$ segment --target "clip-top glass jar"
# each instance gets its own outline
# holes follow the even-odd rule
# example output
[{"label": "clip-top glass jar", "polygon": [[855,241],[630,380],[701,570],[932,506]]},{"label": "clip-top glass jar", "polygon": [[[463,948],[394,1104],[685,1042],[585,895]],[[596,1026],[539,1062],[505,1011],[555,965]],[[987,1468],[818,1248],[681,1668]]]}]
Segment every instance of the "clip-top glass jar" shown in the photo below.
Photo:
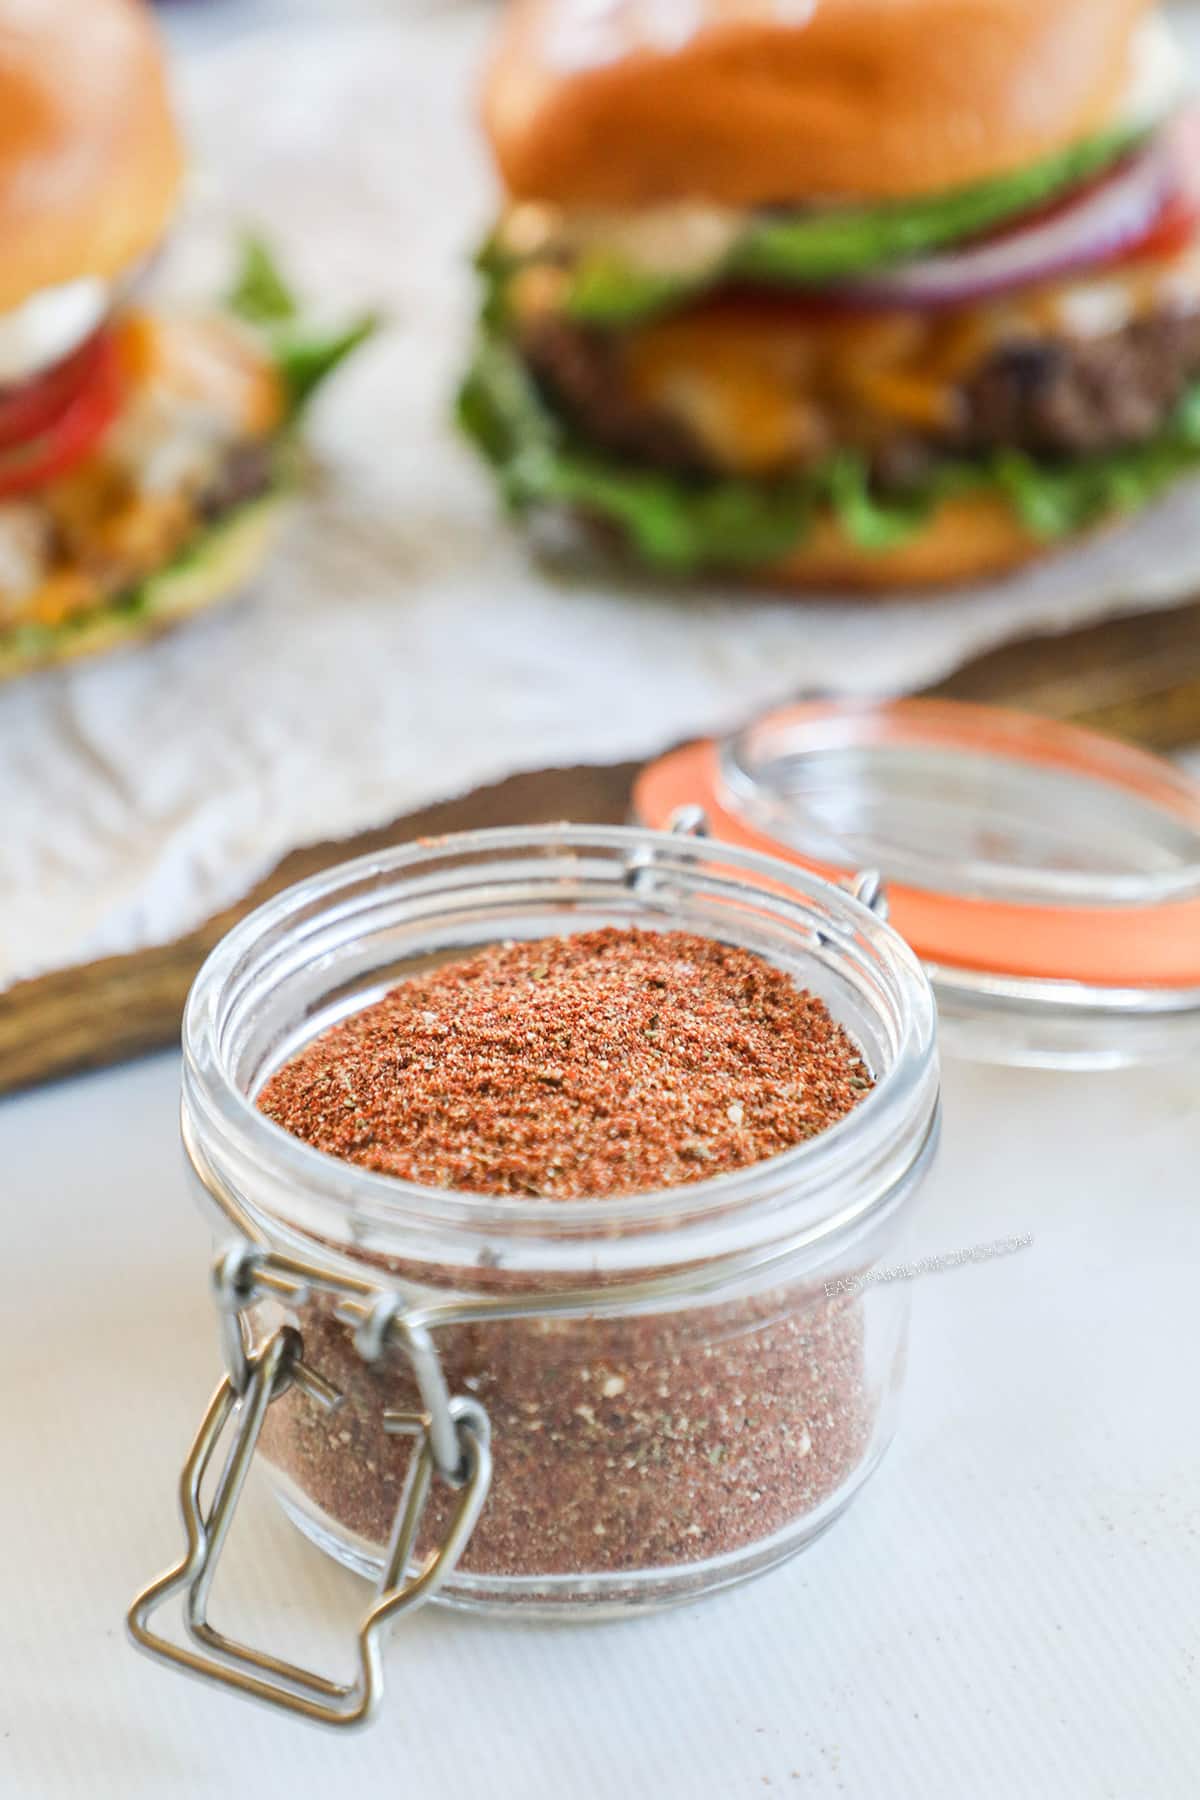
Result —
[{"label": "clip-top glass jar", "polygon": [[[189,1554],[135,1604],[130,1625],[141,1646],[260,1697],[339,1724],[366,1717],[379,1691],[378,1627],[435,1589],[459,1605],[592,1614],[690,1598],[758,1573],[799,1549],[837,1516],[876,1464],[891,1437],[902,1367],[909,1285],[866,1279],[894,1249],[937,1139],[938,1082],[933,995],[919,963],[902,939],[852,892],[759,853],[665,832],[560,826],[474,833],[355,862],[289,890],[238,925],[209,958],[193,989],[184,1026],[183,1133],[188,1156],[219,1238],[237,1237],[216,1268],[227,1368],[184,1475]],[[663,1191],[560,1204],[415,1186],[332,1159],[280,1130],[254,1104],[266,1080],[308,1042],[412,974],[487,944],[612,926],[686,930],[756,952],[820,997],[860,1047],[876,1084],[843,1120],[788,1152],[728,1174]],[[257,1445],[290,1517],[321,1546],[380,1584],[362,1633],[360,1679],[344,1689],[219,1636],[205,1619],[205,1597],[239,1489]],[[150,1613],[174,1591],[185,1595],[190,1648],[171,1645],[150,1627]],[[206,1511],[199,1484],[227,1426],[235,1440]]]}]

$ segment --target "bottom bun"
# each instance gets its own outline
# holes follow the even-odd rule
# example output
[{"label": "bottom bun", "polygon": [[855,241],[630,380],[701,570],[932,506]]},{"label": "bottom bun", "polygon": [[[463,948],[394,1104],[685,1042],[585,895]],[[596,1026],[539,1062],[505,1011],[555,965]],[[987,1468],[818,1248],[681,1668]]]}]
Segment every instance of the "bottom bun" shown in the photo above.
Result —
[{"label": "bottom bun", "polygon": [[258,572],[274,543],[287,510],[287,496],[277,493],[249,502],[211,528],[170,565],[141,584],[136,604],[115,602],[55,628],[0,635],[0,681],[37,669],[103,653],[151,638],[192,615],[236,596]]},{"label": "bottom bun", "polygon": [[800,546],[762,573],[764,580],[783,586],[814,589],[819,587],[876,592],[913,587],[931,587],[964,584],[1009,572],[1073,541],[1057,539],[1050,543],[1025,528],[1005,498],[998,495],[976,495],[944,500],[921,530],[892,549],[867,550],[849,538],[832,515],[822,512]]}]

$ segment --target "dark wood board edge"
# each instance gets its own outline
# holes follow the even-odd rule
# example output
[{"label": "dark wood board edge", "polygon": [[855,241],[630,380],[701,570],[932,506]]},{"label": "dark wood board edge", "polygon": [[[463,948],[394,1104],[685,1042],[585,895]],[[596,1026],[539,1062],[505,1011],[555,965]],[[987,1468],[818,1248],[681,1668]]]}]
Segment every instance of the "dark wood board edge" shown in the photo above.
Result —
[{"label": "dark wood board edge", "polygon": [[60,1076],[122,1061],[172,1043],[177,1037],[183,1004],[194,974],[211,948],[236,921],[279,890],[350,856],[369,854],[406,839],[482,827],[576,819],[585,822],[619,822],[624,818],[636,763],[603,767],[562,769],[522,774],[410,815],[383,828],[343,841],[324,842],[293,851],[239,902],[209,920],[202,927],[170,943],[58,971],[16,985],[0,996],[0,1094]]},{"label": "dark wood board edge", "polygon": [[[558,769],[522,774],[412,814],[351,840],[318,844],[292,852],[240,902],[173,943],[57,972],[18,984],[0,996],[0,1094],[135,1056],[176,1041],[186,990],[205,955],[235,920],[282,888],[351,855],[367,854],[412,837],[496,825],[572,819],[591,823],[619,822],[626,816],[635,763]],[[1179,609],[1113,620],[1070,633],[1011,645],[979,658],[928,691],[948,697],[1014,706],[1094,726],[1162,751],[1200,743],[1200,602]]]}]

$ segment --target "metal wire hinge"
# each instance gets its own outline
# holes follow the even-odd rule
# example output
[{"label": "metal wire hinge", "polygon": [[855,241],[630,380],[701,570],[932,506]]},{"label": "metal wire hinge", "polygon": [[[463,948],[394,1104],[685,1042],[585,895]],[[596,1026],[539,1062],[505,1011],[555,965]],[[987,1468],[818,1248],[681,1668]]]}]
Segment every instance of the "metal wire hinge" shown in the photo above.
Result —
[{"label": "metal wire hinge", "polygon": [[[486,1411],[470,1396],[450,1396],[429,1331],[410,1317],[400,1295],[334,1276],[314,1265],[240,1242],[224,1251],[213,1270],[226,1373],[212,1397],[182,1470],[178,1494],[187,1547],[178,1562],[140,1593],[127,1614],[127,1628],[136,1647],[184,1671],[317,1723],[345,1727],[366,1723],[374,1714],[383,1693],[382,1640],[388,1625],[430,1599],[458,1563],[485,1501],[491,1478],[490,1427]],[[357,1632],[358,1670],[352,1683],[340,1684],[232,1639],[214,1628],[207,1617],[210,1589],[271,1402],[294,1386],[325,1411],[337,1410],[343,1396],[303,1361],[303,1336],[294,1326],[283,1324],[255,1346],[249,1342],[246,1310],[270,1294],[298,1307],[316,1290],[339,1295],[338,1316],[355,1328],[355,1345],[366,1360],[377,1360],[392,1342],[404,1349],[416,1379],[424,1411],[384,1414],[384,1430],[417,1436],[375,1596]],[[435,1475],[459,1493],[441,1543],[414,1564],[418,1535]],[[150,1628],[155,1611],[179,1594],[188,1643],[175,1643]],[[207,1506],[200,1491],[225,1436],[229,1444]]]},{"label": "metal wire hinge", "polygon": [[886,886],[880,871],[873,869],[862,869],[844,884],[853,897],[868,908],[881,922],[886,922],[889,915],[889,904]]}]

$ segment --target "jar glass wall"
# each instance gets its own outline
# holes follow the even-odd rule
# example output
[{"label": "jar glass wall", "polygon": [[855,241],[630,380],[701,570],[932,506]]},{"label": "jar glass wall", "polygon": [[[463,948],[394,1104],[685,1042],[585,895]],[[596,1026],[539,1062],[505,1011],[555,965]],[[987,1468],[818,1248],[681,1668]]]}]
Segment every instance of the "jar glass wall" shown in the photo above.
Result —
[{"label": "jar glass wall", "polygon": [[[289,891],[241,924],[217,949],[196,983],[185,1020],[184,1139],[213,1223],[391,1291],[430,1329],[451,1392],[475,1397],[491,1419],[494,1474],[489,1498],[444,1597],[471,1605],[622,1607],[686,1597],[752,1574],[800,1548],[840,1512],[878,1460],[892,1433],[902,1368],[909,1284],[884,1280],[937,1136],[938,1090],[933,1003],[923,971],[903,942],[844,891],[758,854],[647,831],[557,827],[471,834],[351,864]],[[840,1124],[784,1154],[726,1175],[657,1193],[555,1203],[412,1186],[332,1159],[278,1130],[253,1104],[264,1082],[307,1042],[408,975],[491,942],[537,938],[609,925],[688,930],[759,953],[819,996],[860,1045],[877,1085]],[[356,1568],[379,1567],[412,1450],[384,1417],[420,1408],[405,1358],[364,1361],[332,1298],[316,1296],[294,1314],[308,1364],[343,1397],[331,1414],[296,1386],[272,1405],[261,1441],[287,1511],[316,1540]],[[434,1494],[425,1528],[435,1542],[452,1497]]]}]

